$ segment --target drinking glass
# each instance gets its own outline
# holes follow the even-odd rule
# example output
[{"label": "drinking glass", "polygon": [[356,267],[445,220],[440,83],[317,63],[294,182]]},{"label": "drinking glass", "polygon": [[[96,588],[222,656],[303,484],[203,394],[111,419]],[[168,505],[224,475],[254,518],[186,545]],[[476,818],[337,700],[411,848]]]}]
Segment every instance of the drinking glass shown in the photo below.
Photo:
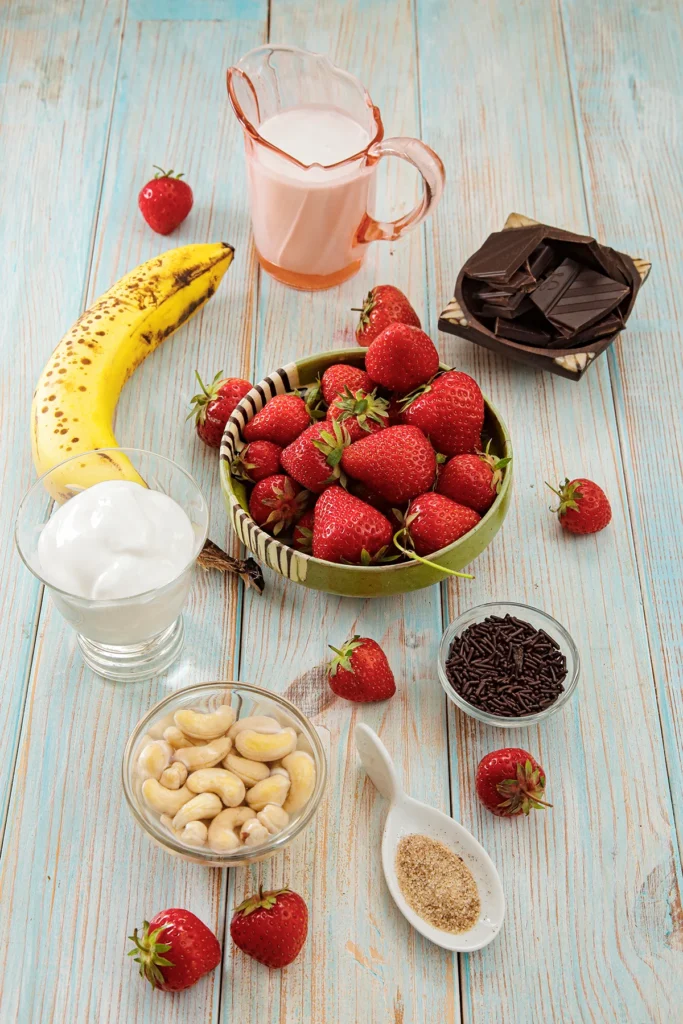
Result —
[{"label": "drinking glass", "polygon": [[[204,545],[208,533],[209,513],[207,502],[192,476],[171,460],[148,451],[129,448],[110,448],[74,455],[38,478],[22,500],[17,516],[15,536],[20,556],[31,572],[44,584],[60,613],[75,629],[83,660],[98,674],[109,679],[129,681],[152,677],[165,671],[181,653],[184,640],[182,613],[190,588],[196,560]],[[191,521],[196,540],[190,561],[171,582],[135,596],[117,599],[85,599],[50,584],[38,559],[39,535],[56,507],[97,482],[130,479],[169,496],[183,509]]]}]

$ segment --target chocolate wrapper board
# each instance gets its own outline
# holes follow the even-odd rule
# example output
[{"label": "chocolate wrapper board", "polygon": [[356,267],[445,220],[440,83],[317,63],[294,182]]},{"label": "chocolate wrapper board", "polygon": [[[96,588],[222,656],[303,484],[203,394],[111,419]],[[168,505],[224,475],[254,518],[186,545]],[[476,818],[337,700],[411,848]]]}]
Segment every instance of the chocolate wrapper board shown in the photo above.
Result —
[{"label": "chocolate wrapper board", "polygon": [[454,298],[440,315],[439,328],[526,364],[578,381],[598,355],[610,346],[619,332],[624,329],[639,290],[649,274],[651,264],[605,246],[589,236],[579,235],[514,213],[509,216],[502,231],[492,233],[477,252],[466,261],[457,279]]}]

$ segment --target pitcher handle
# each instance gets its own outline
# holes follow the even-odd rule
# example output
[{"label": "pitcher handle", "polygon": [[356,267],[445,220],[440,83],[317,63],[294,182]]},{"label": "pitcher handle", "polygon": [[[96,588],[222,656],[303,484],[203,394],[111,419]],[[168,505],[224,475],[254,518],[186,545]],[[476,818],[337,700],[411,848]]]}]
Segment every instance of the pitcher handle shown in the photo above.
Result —
[{"label": "pitcher handle", "polygon": [[366,213],[357,233],[356,240],[360,244],[381,240],[390,241],[396,240],[405,232],[415,227],[423,221],[433,209],[440,199],[445,181],[445,173],[442,161],[432,149],[418,139],[403,137],[384,139],[368,149],[369,161],[376,162],[384,156],[395,156],[407,161],[420,172],[423,182],[423,192],[420,202],[411,212],[394,221],[379,221]]}]

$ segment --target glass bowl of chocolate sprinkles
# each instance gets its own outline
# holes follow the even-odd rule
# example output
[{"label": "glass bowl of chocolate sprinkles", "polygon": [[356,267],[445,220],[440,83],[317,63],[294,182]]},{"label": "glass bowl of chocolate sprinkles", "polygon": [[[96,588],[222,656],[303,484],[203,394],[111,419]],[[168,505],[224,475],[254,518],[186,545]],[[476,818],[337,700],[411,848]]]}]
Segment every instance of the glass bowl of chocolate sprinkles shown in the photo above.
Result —
[{"label": "glass bowl of chocolate sprinkles", "polygon": [[438,673],[444,690],[451,701],[465,713],[484,723],[504,728],[521,728],[541,722],[560,709],[571,697],[578,683],[580,664],[578,651],[570,635],[559,622],[542,610],[517,602],[489,602],[468,610],[450,624],[444,633],[439,650]]}]

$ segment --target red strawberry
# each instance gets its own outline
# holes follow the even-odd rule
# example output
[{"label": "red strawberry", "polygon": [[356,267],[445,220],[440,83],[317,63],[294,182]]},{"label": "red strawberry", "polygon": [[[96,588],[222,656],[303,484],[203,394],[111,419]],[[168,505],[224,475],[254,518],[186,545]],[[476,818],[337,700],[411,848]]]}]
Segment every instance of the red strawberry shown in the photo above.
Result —
[{"label": "red strawberry", "polygon": [[148,225],[157,233],[167,235],[182,223],[192,209],[193,203],[193,194],[189,185],[181,180],[182,174],[173,177],[173,170],[165,171],[154,164],[158,173],[142,187],[138,196],[138,206]]},{"label": "red strawberry", "polygon": [[326,420],[311,425],[293,442],[284,449],[280,459],[282,467],[290,476],[315,493],[319,493],[339,479],[341,472],[339,464],[345,447],[349,444],[349,436],[343,427],[335,421]]},{"label": "red strawberry", "polygon": [[481,802],[493,813],[499,816],[516,816],[529,813],[533,809],[544,809],[552,806],[543,799],[546,781],[544,770],[529,752],[518,748],[503,748],[487,754],[479,763],[476,774],[476,792]]},{"label": "red strawberry", "polygon": [[314,557],[335,563],[366,564],[381,560],[392,540],[392,528],[390,522],[378,511],[338,486],[332,486],[321,495],[315,506],[312,549]]},{"label": "red strawberry", "polygon": [[404,423],[419,427],[429,438],[437,451],[445,455],[452,456],[474,451],[480,447],[481,433],[484,420],[484,400],[478,384],[468,375],[459,371],[451,370],[437,377],[426,386],[404,400],[402,418]]},{"label": "red strawberry", "polygon": [[321,383],[321,390],[325,402],[330,405],[338,395],[342,395],[348,390],[354,393],[360,390],[367,394],[373,391],[374,385],[369,375],[363,370],[356,366],[349,364],[334,364],[324,372]]},{"label": "red strawberry", "polygon": [[312,422],[305,402],[301,397],[291,394],[275,395],[246,425],[243,431],[243,436],[246,441],[267,440],[284,447],[293,442]]},{"label": "red strawberry", "polygon": [[339,649],[329,645],[337,656],[328,664],[328,679],[330,687],[336,695],[351,701],[363,703],[384,700],[393,696],[396,691],[395,679],[387,658],[380,646],[373,640],[355,635]]},{"label": "red strawberry", "polygon": [[434,492],[427,492],[414,499],[409,506],[405,519],[405,528],[416,553],[421,556],[427,556],[454,542],[472,529],[482,519],[477,512],[442,495]]},{"label": "red strawberry", "polygon": [[485,453],[456,455],[440,470],[436,490],[456,502],[473,509],[483,515],[492,505],[499,491],[504,467],[510,463],[510,458],[497,459],[489,453],[489,445]]},{"label": "red strawberry", "polygon": [[286,888],[265,893],[260,889],[237,907],[231,920],[230,931],[234,943],[244,952],[253,958],[271,968],[282,968],[291,963],[298,955],[306,939],[308,927],[308,910],[305,902],[297,893]]},{"label": "red strawberry", "polygon": [[404,393],[425,383],[436,374],[439,368],[439,358],[437,350],[429,337],[417,327],[395,322],[385,329],[373,343],[366,354],[366,369],[373,381],[393,391]]},{"label": "red strawberry", "polygon": [[283,450],[280,446],[268,441],[253,441],[244,447],[231,465],[231,472],[236,478],[251,482],[256,482],[280,472],[280,455]]},{"label": "red strawberry", "polygon": [[294,547],[303,552],[310,554],[312,551],[313,527],[314,523],[315,509],[310,509],[299,519],[294,528],[292,543]]},{"label": "red strawberry", "polygon": [[433,485],[436,468],[436,458],[433,448],[422,432],[414,427],[400,425],[387,428],[357,441],[344,451],[341,461],[342,469],[351,476],[365,484],[390,502],[401,503],[423,492]]},{"label": "red strawberry", "polygon": [[181,991],[195,984],[202,976],[215,968],[221,962],[221,950],[217,939],[207,926],[191,912],[178,908],[172,908],[159,913],[150,922],[144,921],[141,937],[136,928],[129,938],[136,945],[128,954],[140,965],[139,974],[151,983],[152,987],[168,991]]},{"label": "red strawberry", "polygon": [[277,536],[282,531],[287,529],[303,514],[309,495],[298,483],[284,474],[277,474],[258,481],[252,491],[249,502],[249,511],[256,524]]},{"label": "red strawberry", "polygon": [[336,397],[329,407],[327,416],[328,420],[338,420],[343,424],[349,435],[350,441],[356,441],[370,433],[383,429],[388,425],[388,403],[385,399],[378,397],[375,389],[369,393],[359,390],[353,393],[347,388],[345,392]]},{"label": "red strawberry", "polygon": [[197,435],[210,447],[219,448],[227,420],[243,397],[251,390],[252,386],[248,381],[238,378],[223,378],[221,372],[217,373],[210,385],[206,386],[196,370],[196,376],[202,390],[190,400],[192,408],[187,418],[195,417]]},{"label": "red strawberry", "polygon": [[356,337],[359,344],[365,346],[371,345],[381,332],[392,323],[401,322],[419,328],[421,324],[419,318],[406,296],[396,287],[389,285],[377,285],[368,294],[362,309],[358,310],[361,314],[356,332]]},{"label": "red strawberry", "polygon": [[588,479],[578,478],[571,481],[567,479],[555,489],[546,484],[560,499],[560,504],[555,511],[563,528],[575,534],[591,534],[601,531],[610,523],[612,515],[610,503],[602,488]]}]

